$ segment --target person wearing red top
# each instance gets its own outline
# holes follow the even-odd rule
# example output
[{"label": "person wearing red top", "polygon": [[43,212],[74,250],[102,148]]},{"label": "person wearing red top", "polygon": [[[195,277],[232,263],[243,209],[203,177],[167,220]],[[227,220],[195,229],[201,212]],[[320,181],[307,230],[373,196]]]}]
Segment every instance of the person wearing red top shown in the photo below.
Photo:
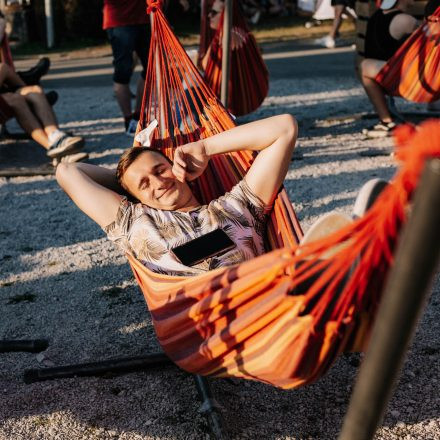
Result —
[{"label": "person wearing red top", "polygon": [[[112,48],[114,71],[113,78],[115,95],[124,118],[126,133],[134,136],[139,115],[145,79],[150,37],[149,21],[146,11],[146,0],[104,0],[103,13],[103,28],[107,33]],[[137,84],[135,109],[132,113],[131,94],[129,84],[134,69],[133,54],[136,53],[143,66],[143,70]]]}]

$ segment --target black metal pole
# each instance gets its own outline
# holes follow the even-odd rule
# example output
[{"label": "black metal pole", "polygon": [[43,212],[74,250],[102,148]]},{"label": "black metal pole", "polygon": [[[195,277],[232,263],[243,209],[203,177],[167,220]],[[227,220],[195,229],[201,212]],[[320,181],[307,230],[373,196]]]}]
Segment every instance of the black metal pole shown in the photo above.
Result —
[{"label": "black metal pole", "polygon": [[200,408],[200,412],[206,417],[213,435],[216,440],[221,440],[226,439],[223,427],[223,420],[220,412],[221,408],[215,399],[210,388],[208,380],[204,377],[199,375],[193,375],[200,401],[203,403]]},{"label": "black metal pole", "polygon": [[403,362],[407,347],[414,333],[418,318],[428,297],[430,284],[438,264],[440,252],[440,159],[434,159],[427,164],[417,191],[408,223],[404,229],[397,249],[395,263],[385,287],[384,296],[375,322],[366,356],[362,364],[340,435],[338,440],[367,440],[372,439],[378,425],[381,421],[393,388]]},{"label": "black metal pole", "polygon": [[36,340],[0,340],[0,353],[11,352],[30,352],[35,353],[40,352],[46,349],[49,344],[47,340],[41,339]]},{"label": "black metal pole", "polygon": [[29,369],[24,372],[24,379],[25,383],[31,383],[41,381],[65,378],[69,378],[79,376],[93,376],[102,375],[108,373],[113,373],[120,374],[173,365],[172,361],[163,353],[154,353],[144,356],[113,359],[97,362],[87,363],[57,367],[40,369]]}]

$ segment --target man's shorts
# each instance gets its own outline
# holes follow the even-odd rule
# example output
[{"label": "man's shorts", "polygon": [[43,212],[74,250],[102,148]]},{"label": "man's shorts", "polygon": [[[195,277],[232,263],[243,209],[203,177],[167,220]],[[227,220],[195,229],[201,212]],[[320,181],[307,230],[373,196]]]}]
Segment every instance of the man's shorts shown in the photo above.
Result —
[{"label": "man's shorts", "polygon": [[112,47],[114,71],[113,82],[121,84],[128,84],[133,72],[133,53],[136,52],[143,66],[142,77],[145,79],[150,39],[150,34],[149,25],[143,24],[141,25],[133,25],[116,27],[107,29],[107,34]]},{"label": "man's shorts", "polygon": [[334,6],[332,7],[339,5],[347,7],[349,7],[352,9],[356,8],[355,7],[355,0],[331,0],[331,6]]}]

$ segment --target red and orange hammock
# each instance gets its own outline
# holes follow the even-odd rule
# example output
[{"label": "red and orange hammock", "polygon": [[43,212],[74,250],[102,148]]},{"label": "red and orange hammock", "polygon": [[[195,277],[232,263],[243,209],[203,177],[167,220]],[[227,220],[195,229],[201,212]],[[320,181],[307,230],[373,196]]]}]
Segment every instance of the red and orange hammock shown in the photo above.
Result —
[{"label": "red and orange hammock", "polygon": [[[402,163],[401,170],[364,217],[325,239],[307,245],[297,246],[302,232],[284,188],[279,192],[268,226],[267,240],[270,251],[266,254],[232,267],[219,269],[194,277],[175,277],[153,273],[132,257],[128,258],[148,305],[159,341],[164,351],[177,365],[191,373],[223,377],[232,376],[261,381],[283,388],[289,388],[312,382],[324,373],[340,353],[361,348],[366,341],[388,269],[393,260],[393,252],[401,225],[405,220],[407,206],[426,159],[432,156],[440,157],[440,121],[428,121],[417,130],[407,125],[397,132],[397,157]],[[172,32],[157,2],[151,2],[148,9],[152,16],[152,37],[140,125],[143,129],[155,117],[160,123],[160,130],[155,133],[151,147],[160,148],[171,158],[175,146],[226,130],[234,125],[232,119],[209,89]],[[246,151],[216,156],[210,161],[209,168],[195,184],[194,189],[204,204],[222,194],[242,179],[252,162],[252,152]],[[329,259],[325,255],[330,249],[334,253]]]},{"label": "red and orange hammock", "polygon": [[[233,0],[232,5],[231,46],[229,81],[228,88],[228,108],[233,115],[238,116],[250,113],[259,107],[267,95],[268,91],[268,72],[255,39],[249,30],[238,0]],[[218,98],[220,98],[222,77],[222,62],[223,52],[222,43],[224,11],[222,11],[218,29],[214,32],[209,25],[210,19],[209,14],[213,1],[205,0],[202,5],[201,31],[199,55],[199,63],[206,54],[207,60],[205,71],[205,81]]]},{"label": "red and orange hammock", "polygon": [[376,81],[384,88],[389,95],[402,97],[413,102],[426,103],[433,102],[440,99],[440,6],[434,13],[425,20],[422,24],[405,42],[381,70],[376,77]]}]

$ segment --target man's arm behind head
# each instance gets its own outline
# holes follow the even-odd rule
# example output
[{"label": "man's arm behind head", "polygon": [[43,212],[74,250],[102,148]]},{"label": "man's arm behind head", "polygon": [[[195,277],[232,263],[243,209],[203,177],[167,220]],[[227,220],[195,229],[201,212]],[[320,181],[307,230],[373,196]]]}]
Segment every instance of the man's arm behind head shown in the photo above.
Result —
[{"label": "man's arm behind head", "polygon": [[123,196],[117,192],[119,187],[116,180],[115,171],[105,168],[89,164],[81,163],[60,163],[57,168],[56,172],[56,176],[58,183],[80,209],[93,220],[102,227],[109,226],[115,219]]}]

